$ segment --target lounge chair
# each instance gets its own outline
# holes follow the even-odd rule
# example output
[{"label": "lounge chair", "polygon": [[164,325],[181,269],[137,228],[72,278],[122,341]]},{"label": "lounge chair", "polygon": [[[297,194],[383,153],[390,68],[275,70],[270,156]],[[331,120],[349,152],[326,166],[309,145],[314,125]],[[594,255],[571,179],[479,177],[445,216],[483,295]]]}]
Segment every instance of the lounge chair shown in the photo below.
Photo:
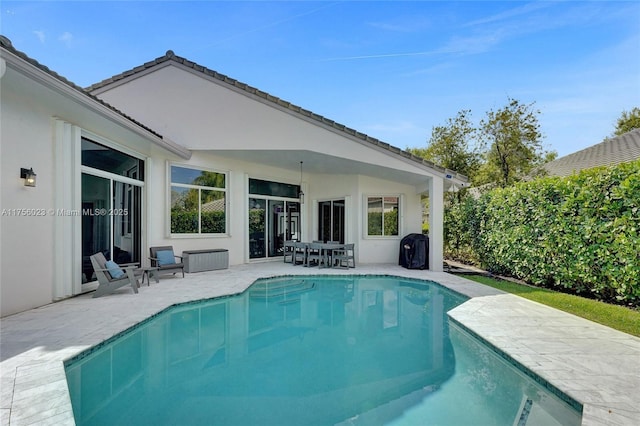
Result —
[{"label": "lounge chair", "polygon": [[[182,277],[184,277],[184,265],[182,256],[175,255],[172,246],[159,246],[157,247],[150,247],[150,256],[151,266],[158,268],[158,274],[169,273],[173,273],[174,276],[176,272],[182,272]],[[176,262],[176,259],[180,259],[180,262]]]},{"label": "lounge chair", "polygon": [[139,285],[136,274],[141,275],[143,271],[138,268],[138,264],[127,264],[119,265],[111,261],[107,261],[103,253],[99,252],[90,257],[99,285],[93,296],[94,298],[102,296],[113,292],[119,288],[130,284],[135,294],[138,290]]}]

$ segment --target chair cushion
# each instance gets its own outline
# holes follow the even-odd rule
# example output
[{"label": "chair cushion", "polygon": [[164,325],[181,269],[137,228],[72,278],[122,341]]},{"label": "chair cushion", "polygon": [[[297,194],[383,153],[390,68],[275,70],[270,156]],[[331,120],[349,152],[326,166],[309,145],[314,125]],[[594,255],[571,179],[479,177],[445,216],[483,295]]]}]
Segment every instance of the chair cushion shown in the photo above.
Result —
[{"label": "chair cushion", "polygon": [[104,264],[109,273],[113,279],[117,279],[120,278],[125,275],[124,271],[122,270],[118,264],[112,261],[108,261]]},{"label": "chair cushion", "polygon": [[156,256],[159,266],[172,265],[176,263],[175,260],[174,254],[172,250],[161,250],[156,253]]}]

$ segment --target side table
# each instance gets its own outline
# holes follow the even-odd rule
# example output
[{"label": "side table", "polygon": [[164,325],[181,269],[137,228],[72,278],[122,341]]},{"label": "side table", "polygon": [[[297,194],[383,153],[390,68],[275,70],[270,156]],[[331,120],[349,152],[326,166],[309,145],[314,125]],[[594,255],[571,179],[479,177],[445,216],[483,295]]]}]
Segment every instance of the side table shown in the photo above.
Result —
[{"label": "side table", "polygon": [[154,277],[156,283],[159,283],[158,272],[158,267],[155,267],[149,266],[147,267],[142,267],[141,270],[143,271],[142,280],[142,284],[144,284],[145,278],[146,276],[147,283],[149,287],[150,285],[150,277]]}]

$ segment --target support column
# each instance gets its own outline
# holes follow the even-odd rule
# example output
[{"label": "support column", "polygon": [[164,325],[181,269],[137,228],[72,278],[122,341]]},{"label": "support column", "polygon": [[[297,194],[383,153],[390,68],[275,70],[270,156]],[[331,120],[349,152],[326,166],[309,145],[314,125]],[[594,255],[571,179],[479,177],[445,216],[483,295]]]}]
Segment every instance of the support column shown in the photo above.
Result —
[{"label": "support column", "polygon": [[430,179],[428,186],[429,192],[429,270],[440,272],[443,271],[443,231],[444,209],[444,182],[442,178],[438,177],[434,177]]}]

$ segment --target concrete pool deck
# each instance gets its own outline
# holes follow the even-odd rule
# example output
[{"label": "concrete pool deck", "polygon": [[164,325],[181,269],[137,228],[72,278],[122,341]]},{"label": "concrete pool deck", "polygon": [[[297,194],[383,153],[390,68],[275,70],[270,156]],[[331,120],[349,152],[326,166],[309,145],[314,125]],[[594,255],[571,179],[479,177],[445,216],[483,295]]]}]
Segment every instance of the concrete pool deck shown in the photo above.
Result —
[{"label": "concrete pool deck", "polygon": [[640,339],[574,316],[473,282],[452,274],[406,269],[396,265],[361,265],[351,270],[307,268],[279,262],[255,264],[234,266],[225,270],[187,274],[185,278],[161,278],[160,283],[142,286],[138,295],[125,288],[112,295],[94,299],[87,294],[3,318],[0,322],[0,425],[74,425],[74,420],[63,365],[64,360],[121,332],[173,304],[242,292],[257,279],[270,276],[327,274],[332,275],[387,275],[432,280],[470,297],[469,301],[451,311],[449,316],[584,406],[582,425],[640,425]]}]

